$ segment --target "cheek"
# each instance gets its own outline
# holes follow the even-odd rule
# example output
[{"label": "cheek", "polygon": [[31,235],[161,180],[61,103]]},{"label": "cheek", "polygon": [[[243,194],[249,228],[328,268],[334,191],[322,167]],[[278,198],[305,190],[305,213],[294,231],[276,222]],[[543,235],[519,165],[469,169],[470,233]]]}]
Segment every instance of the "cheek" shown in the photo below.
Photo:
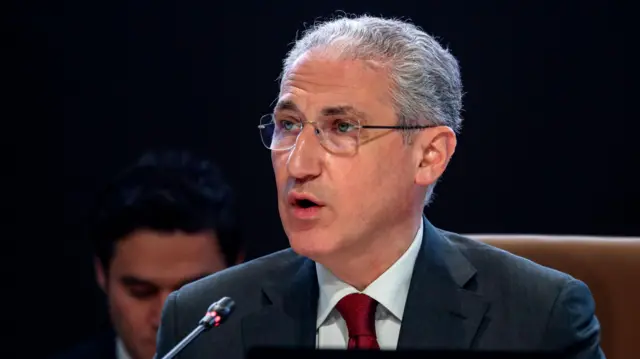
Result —
[{"label": "cheek", "polygon": [[367,156],[362,156],[345,160],[344,163],[334,162],[335,168],[342,169],[338,171],[333,171],[333,177],[331,181],[334,188],[340,192],[337,194],[345,206],[352,207],[359,207],[368,206],[375,198],[379,198],[380,191],[384,189],[384,177],[389,168],[382,168],[379,162]]},{"label": "cheek", "polygon": [[[370,206],[379,202],[387,202],[383,199],[394,195],[401,187],[413,183],[409,179],[411,175],[406,164],[406,158],[402,156],[402,153],[396,153],[391,149],[382,149],[373,153],[367,153],[362,155],[350,163],[342,166],[345,170],[341,172],[341,181],[344,185],[346,198],[350,197],[364,206]],[[353,197],[358,195],[358,201]]]},{"label": "cheek", "polygon": [[152,307],[151,301],[140,300],[129,295],[125,288],[119,286],[114,286],[109,296],[110,310],[112,314],[112,319],[120,324],[119,326],[136,331],[141,330],[146,325],[148,314]]},{"label": "cheek", "polygon": [[[272,166],[274,171],[275,179],[279,185],[282,181],[287,181],[288,175],[286,165],[288,157],[285,152],[272,152],[271,161],[272,159]],[[278,185],[278,190],[280,187]]]}]

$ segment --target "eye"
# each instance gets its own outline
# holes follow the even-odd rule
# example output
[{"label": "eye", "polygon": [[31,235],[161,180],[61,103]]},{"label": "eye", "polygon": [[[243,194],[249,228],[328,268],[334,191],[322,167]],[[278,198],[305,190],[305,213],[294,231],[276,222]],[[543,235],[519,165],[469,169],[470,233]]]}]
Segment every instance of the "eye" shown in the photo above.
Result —
[{"label": "eye", "polygon": [[335,125],[335,129],[340,133],[345,134],[353,131],[357,129],[357,125],[354,123],[350,121],[346,120],[338,120],[333,124]]},{"label": "eye", "polygon": [[296,129],[296,127],[297,123],[293,121],[289,120],[279,120],[278,123],[278,128],[280,128],[286,131],[291,131]]},{"label": "eye", "polygon": [[154,296],[158,293],[158,289],[152,286],[144,285],[138,285],[134,286],[130,286],[128,289],[129,294],[133,297],[141,300],[148,299]]}]

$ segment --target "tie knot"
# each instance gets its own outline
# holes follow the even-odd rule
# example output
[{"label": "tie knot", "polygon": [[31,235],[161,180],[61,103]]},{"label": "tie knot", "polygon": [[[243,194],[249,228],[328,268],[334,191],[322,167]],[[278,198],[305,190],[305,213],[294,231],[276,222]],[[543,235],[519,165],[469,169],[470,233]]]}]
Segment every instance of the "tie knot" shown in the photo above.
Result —
[{"label": "tie knot", "polygon": [[375,312],[378,303],[374,299],[364,294],[354,293],[346,296],[337,303],[336,308],[343,318],[345,320],[350,337],[363,336],[370,336],[375,337]]}]

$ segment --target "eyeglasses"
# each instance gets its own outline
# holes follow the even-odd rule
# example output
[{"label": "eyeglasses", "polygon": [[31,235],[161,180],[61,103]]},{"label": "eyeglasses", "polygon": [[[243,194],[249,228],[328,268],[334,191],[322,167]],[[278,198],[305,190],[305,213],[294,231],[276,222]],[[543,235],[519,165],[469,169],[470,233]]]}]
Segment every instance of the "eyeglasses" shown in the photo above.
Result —
[{"label": "eyeglasses", "polygon": [[358,121],[346,119],[332,119],[317,121],[299,121],[291,119],[277,119],[271,114],[263,116],[260,120],[259,128],[262,141],[265,147],[273,151],[283,151],[292,149],[296,145],[297,139],[306,124],[310,124],[314,127],[314,131],[323,147],[328,151],[335,154],[355,154],[360,142],[360,135],[361,129],[380,129],[403,130],[414,130],[435,127],[434,125],[394,126],[361,125]]}]

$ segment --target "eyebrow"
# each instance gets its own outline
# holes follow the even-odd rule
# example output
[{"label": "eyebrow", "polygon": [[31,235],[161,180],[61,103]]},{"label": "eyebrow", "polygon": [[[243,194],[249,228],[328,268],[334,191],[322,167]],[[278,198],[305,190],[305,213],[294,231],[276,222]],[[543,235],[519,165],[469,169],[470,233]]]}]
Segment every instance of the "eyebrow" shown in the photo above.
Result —
[{"label": "eyebrow", "polygon": [[276,106],[275,109],[276,111],[291,110],[289,111],[301,112],[296,104],[291,100],[286,100],[282,101],[279,101]]},{"label": "eyebrow", "polygon": [[[367,117],[365,113],[356,109],[355,107],[348,105],[341,106],[332,106],[324,107],[321,111],[322,116],[340,116],[349,115],[354,116],[366,121]],[[283,100],[285,101],[278,102],[275,108],[276,111],[282,111],[287,110],[297,112],[301,112],[296,104],[291,100]]]},{"label": "eyebrow", "polygon": [[346,105],[344,106],[339,106],[327,107],[323,108],[321,112],[323,116],[339,116],[348,115],[355,116],[362,119],[366,119],[366,115],[352,106]]},{"label": "eyebrow", "polygon": [[[144,285],[149,286],[158,287],[158,285],[150,280],[128,275],[122,277],[121,280],[122,283],[127,286],[137,286]],[[202,274],[189,278],[182,280],[175,288],[177,289],[187,284],[197,280],[206,277],[211,273],[202,273]]]}]

